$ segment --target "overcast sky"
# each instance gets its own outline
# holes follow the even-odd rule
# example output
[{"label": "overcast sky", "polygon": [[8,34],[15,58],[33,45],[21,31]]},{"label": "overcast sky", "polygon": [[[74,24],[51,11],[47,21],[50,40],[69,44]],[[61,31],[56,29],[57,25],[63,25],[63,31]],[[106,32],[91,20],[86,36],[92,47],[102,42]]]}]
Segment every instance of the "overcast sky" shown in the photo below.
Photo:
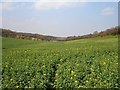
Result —
[{"label": "overcast sky", "polygon": [[[4,28],[9,29],[20,32],[26,32],[44,34],[44,35],[63,36],[83,35],[85,34],[92,33],[95,31],[101,31],[118,25],[118,2],[115,2],[115,0],[110,0],[102,2],[94,2],[94,0],[90,2],[87,2],[87,0],[33,0],[28,2],[28,0],[24,0],[24,2],[19,0],[18,1],[12,0],[4,0],[4,2],[1,2],[0,5],[0,22],[1,20],[0,28]],[[32,2],[35,1],[37,2]],[[110,1],[112,2],[107,2]]]}]

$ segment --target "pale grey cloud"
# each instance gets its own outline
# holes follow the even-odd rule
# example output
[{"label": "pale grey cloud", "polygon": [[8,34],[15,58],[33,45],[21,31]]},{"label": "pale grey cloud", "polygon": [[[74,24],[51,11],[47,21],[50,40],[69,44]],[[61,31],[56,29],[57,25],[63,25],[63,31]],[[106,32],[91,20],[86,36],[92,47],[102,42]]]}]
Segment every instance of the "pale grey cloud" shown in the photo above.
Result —
[{"label": "pale grey cloud", "polygon": [[13,10],[14,8],[14,2],[13,4],[12,0],[7,0],[7,2],[0,2],[0,11],[4,10],[3,11],[9,10]]},{"label": "pale grey cloud", "polygon": [[25,7],[26,3],[27,2],[16,2],[13,0],[6,0],[6,2],[4,1],[5,2],[0,2],[0,11],[6,11],[17,10],[18,8]]},{"label": "pale grey cloud", "polygon": [[110,7],[107,7],[103,9],[101,13],[103,15],[110,15],[114,14],[114,9]]},{"label": "pale grey cloud", "polygon": [[1,2],[35,2],[39,0],[37,0],[1,0]]},{"label": "pale grey cloud", "polygon": [[[36,2],[41,0],[1,0],[0,2]],[[85,1],[88,1],[88,2],[119,2],[119,0],[78,0],[78,1],[85,2]],[[54,0],[54,1],[66,1],[66,0]],[[73,2],[76,2],[77,0],[68,0],[68,1],[73,1]],[[51,1],[51,0],[48,0]],[[44,0],[45,1],[45,0]],[[53,1],[53,0],[52,0]]]},{"label": "pale grey cloud", "polygon": [[40,0],[36,2],[35,2],[33,6],[34,8],[39,9],[57,9],[65,7],[69,7],[73,6],[77,3],[83,2],[81,4],[82,6],[86,4],[85,3],[88,1],[84,0]]}]

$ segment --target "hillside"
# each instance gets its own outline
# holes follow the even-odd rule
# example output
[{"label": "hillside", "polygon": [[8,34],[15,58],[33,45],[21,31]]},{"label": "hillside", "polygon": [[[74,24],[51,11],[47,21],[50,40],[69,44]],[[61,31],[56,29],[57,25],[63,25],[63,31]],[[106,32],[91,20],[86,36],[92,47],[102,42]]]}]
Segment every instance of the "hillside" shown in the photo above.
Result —
[{"label": "hillside", "polygon": [[4,37],[8,37],[22,39],[35,40],[48,40],[46,41],[52,40],[56,40],[57,37],[49,36],[42,35],[38,34],[26,33],[21,32],[17,32],[7,29],[0,29],[1,33],[2,31],[2,36]]},{"label": "hillside", "polygon": [[81,36],[75,36],[67,37],[66,40],[72,40],[81,39],[88,38],[101,37],[112,35],[120,35],[120,27],[116,26],[118,27],[115,27],[108,29],[105,30],[100,32],[96,31],[92,33],[94,34],[89,34]]},{"label": "hillside", "polygon": [[7,29],[0,29],[0,32],[3,32],[1,33],[0,34],[1,35],[2,34],[3,37],[8,37],[22,39],[34,40],[38,40],[53,41],[66,41],[79,39],[90,38],[97,37],[101,37],[111,35],[116,35],[120,34],[119,30],[120,28],[118,27],[113,27],[115,28],[111,28],[104,31],[99,32],[95,31],[93,34],[89,34],[80,36],[76,36],[62,37],[57,37],[45,35],[36,34],[28,33],[17,32]]}]

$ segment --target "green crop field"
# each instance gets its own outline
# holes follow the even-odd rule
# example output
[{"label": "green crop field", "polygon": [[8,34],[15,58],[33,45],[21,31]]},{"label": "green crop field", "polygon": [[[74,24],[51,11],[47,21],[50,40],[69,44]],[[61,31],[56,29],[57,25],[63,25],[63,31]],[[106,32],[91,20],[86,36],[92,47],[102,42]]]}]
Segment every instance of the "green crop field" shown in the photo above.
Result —
[{"label": "green crop field", "polygon": [[3,76],[2,83],[2,88],[46,88],[44,89],[53,88],[118,88],[118,40],[117,36],[109,36],[105,37],[100,37],[87,39],[83,39],[70,41],[60,42],[36,41],[24,40],[9,38],[2,38],[2,78]]}]

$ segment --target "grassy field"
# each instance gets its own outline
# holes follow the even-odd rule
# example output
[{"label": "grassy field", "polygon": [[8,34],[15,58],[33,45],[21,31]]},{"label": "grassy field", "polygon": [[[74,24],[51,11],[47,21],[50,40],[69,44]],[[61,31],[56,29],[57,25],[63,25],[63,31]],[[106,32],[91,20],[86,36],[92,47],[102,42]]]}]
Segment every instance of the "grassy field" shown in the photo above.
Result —
[{"label": "grassy field", "polygon": [[52,88],[117,88],[118,86],[118,40],[117,36],[109,36],[107,37],[101,37],[86,39],[62,42],[58,42],[36,41],[24,40],[9,38],[2,38],[2,69],[3,80],[2,81],[2,87],[5,88],[47,88],[45,89]]}]

